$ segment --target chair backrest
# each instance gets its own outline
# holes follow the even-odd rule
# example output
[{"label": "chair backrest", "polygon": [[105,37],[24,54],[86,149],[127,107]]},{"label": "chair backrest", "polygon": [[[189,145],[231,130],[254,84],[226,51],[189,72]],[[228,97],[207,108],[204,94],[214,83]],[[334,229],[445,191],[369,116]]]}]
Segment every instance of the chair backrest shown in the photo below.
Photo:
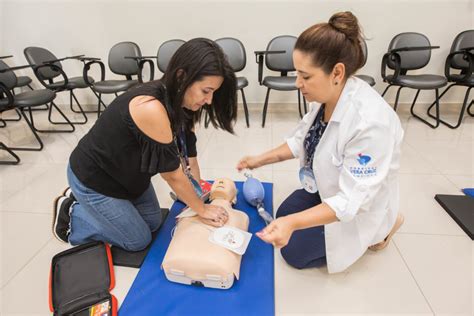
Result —
[{"label": "chair backrest", "polygon": [[[428,50],[411,51],[407,51],[397,52],[400,56],[401,62],[401,68],[402,72],[406,72],[406,70],[411,70],[418,69],[422,68],[427,65],[430,59],[431,55],[431,50],[427,49]],[[388,50],[405,47],[411,47],[430,46],[430,42],[428,38],[424,35],[420,33],[410,32],[406,32],[396,35],[391,41]],[[394,69],[395,65],[393,61],[388,60],[387,64],[389,68]]]},{"label": "chair backrest", "polygon": [[138,61],[134,59],[124,58],[125,57],[141,57],[142,55],[139,47],[136,43],[132,42],[121,42],[116,44],[110,49],[108,57],[108,61],[109,67],[112,72],[116,74],[124,75],[128,78],[133,75],[138,75],[139,71]]},{"label": "chair backrest", "polygon": [[244,46],[241,41],[235,38],[227,37],[221,38],[215,41],[222,49],[226,56],[229,63],[235,72],[238,72],[244,69],[246,64],[246,54]]},{"label": "chair backrest", "polygon": [[280,50],[284,50],[286,53],[276,54],[267,54],[265,60],[266,65],[269,70],[284,72],[289,71],[293,71],[295,70],[293,62],[293,52],[295,44],[297,39],[295,36],[287,35],[279,36],[272,39],[267,46],[267,50],[274,50],[272,51]]},{"label": "chair backrest", "polygon": [[[17,84],[17,77],[14,72],[10,70],[5,72],[0,72],[0,83],[4,85],[9,90],[14,88]],[[1,60],[0,61],[0,70],[6,69],[10,68],[6,63]]]},{"label": "chair backrest", "polygon": [[[452,44],[450,52],[458,51],[463,48],[470,47],[474,47],[474,30],[468,30],[462,32],[457,35]],[[462,53],[454,56],[451,60],[450,67],[457,69],[461,69],[468,68],[469,62],[465,60],[464,61]]]},{"label": "chair backrest", "polygon": [[[47,61],[58,59],[53,53],[48,50],[44,48],[38,47],[28,47],[24,49],[24,54],[27,61],[30,65],[35,65],[39,66]],[[43,67],[37,71],[41,75],[42,79],[48,79],[46,80],[52,79],[60,75],[60,72],[56,71],[51,68],[47,67]],[[62,69],[60,61],[52,63],[56,66]]]},{"label": "chair backrest", "polygon": [[360,41],[361,46],[364,58],[363,64],[360,66],[362,67],[366,64],[368,56],[368,51],[367,44],[365,40],[366,39],[361,38]]},{"label": "chair backrest", "polygon": [[163,42],[158,49],[157,54],[157,66],[159,70],[163,73],[165,72],[171,59],[174,54],[185,42],[184,40],[178,39],[174,39]]}]

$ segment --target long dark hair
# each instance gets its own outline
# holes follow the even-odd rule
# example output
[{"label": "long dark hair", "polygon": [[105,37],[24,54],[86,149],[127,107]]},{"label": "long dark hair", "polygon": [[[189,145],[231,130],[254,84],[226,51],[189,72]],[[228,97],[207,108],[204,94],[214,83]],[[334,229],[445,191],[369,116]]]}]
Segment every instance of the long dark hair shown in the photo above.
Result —
[{"label": "long dark hair", "polygon": [[330,74],[336,63],[342,62],[345,66],[345,79],[355,73],[364,63],[364,56],[362,51],[361,40],[363,40],[362,33],[357,18],[351,12],[347,11],[334,14],[327,23],[320,23],[312,26],[307,29],[299,36],[295,45],[295,49],[310,54],[314,65],[323,69],[326,74]]},{"label": "long dark hair", "polygon": [[[236,78],[233,69],[229,64],[221,48],[211,40],[203,38],[196,38],[188,41],[180,47],[172,57],[164,74],[160,81],[166,86],[169,103],[168,113],[170,117],[172,128],[176,131],[184,125],[190,127],[201,120],[203,111],[207,111],[210,121],[215,128],[221,128],[233,134],[233,125],[237,116],[237,99]],[[214,92],[212,103],[204,106],[199,110],[194,112],[189,110],[183,109],[182,104],[185,92],[196,81],[202,80],[206,76],[223,76],[223,82],[219,89]]]}]

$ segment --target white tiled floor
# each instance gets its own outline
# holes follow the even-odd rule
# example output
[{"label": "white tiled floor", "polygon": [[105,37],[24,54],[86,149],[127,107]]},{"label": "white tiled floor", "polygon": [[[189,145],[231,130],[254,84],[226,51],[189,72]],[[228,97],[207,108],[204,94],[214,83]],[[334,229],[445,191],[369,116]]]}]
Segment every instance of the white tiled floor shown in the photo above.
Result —
[{"label": "white tiled floor", "polygon": [[[432,130],[407,114],[407,106],[402,106],[399,114],[406,132],[400,173],[401,207],[405,217],[405,223],[387,248],[378,253],[368,252],[344,273],[329,275],[326,269],[296,270],[285,264],[279,253],[275,252],[275,277],[276,313],[282,315],[360,314],[389,315],[411,314],[473,315],[473,258],[474,244],[433,198],[436,193],[459,194],[462,187],[474,187],[474,118],[466,117],[460,129],[452,130],[443,126]],[[52,238],[50,230],[52,201],[66,186],[65,168],[69,154],[80,138],[92,125],[96,115],[89,115],[93,122],[77,127],[76,133],[42,135],[46,148],[40,152],[19,152],[23,162],[18,166],[0,166],[0,220],[1,234],[0,315],[48,315],[48,277],[50,262],[53,255],[68,247]],[[298,122],[297,107],[271,104],[265,129],[260,126],[260,107],[251,110],[251,127],[246,129],[242,113],[236,126],[236,136],[211,129],[198,129],[198,148],[203,178],[227,176],[239,181],[244,179],[233,168],[241,155],[257,153],[281,143],[284,135]],[[276,165],[264,167],[254,173],[260,180],[274,182],[274,203],[276,208],[288,194],[298,187],[297,161],[290,161]],[[0,130],[0,141],[10,144],[27,145],[33,140],[24,123],[10,122],[8,127]],[[128,268],[116,268],[116,287],[113,292],[122,303],[138,271]],[[163,180],[158,176],[152,179],[162,206],[170,206],[169,189]],[[38,113],[40,123],[46,123],[43,113]],[[1,151],[0,158],[5,157]]]}]

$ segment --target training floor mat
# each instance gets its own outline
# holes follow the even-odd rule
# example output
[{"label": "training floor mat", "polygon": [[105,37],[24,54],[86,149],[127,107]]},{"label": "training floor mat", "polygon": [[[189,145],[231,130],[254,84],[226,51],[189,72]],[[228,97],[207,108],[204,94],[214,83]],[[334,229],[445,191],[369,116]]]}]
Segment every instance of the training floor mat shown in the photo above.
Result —
[{"label": "training floor mat", "polygon": [[[198,287],[170,282],[166,278],[164,272],[160,267],[171,239],[171,232],[175,225],[175,217],[184,206],[181,202],[175,202],[170,210],[170,214],[158,234],[150,249],[146,258],[119,311],[119,315],[123,316],[132,315],[243,315],[275,315],[274,292],[274,254],[272,245],[266,244],[256,236],[253,235],[247,250],[242,259],[240,275],[240,280],[236,280],[231,288],[226,290]],[[259,217],[255,208],[246,202],[243,196],[243,182],[235,182],[238,190],[237,202],[234,208],[243,211],[248,214],[250,220],[249,231],[253,234],[265,226],[264,220]],[[269,183],[263,183],[265,191],[265,207],[269,213],[273,215],[272,194],[273,185]]]},{"label": "training floor mat", "polygon": [[[112,246],[111,249],[114,266],[121,266],[135,268],[140,268],[151,246],[151,244],[143,250],[134,252],[132,251],[128,251],[116,246]],[[161,208],[162,222],[156,231],[152,233],[152,241],[156,239],[158,233],[166,219],[169,213],[169,209]]]},{"label": "training floor mat", "polygon": [[439,194],[435,195],[435,199],[456,222],[465,232],[473,241],[474,239],[474,198],[469,196],[449,195],[445,195]]}]

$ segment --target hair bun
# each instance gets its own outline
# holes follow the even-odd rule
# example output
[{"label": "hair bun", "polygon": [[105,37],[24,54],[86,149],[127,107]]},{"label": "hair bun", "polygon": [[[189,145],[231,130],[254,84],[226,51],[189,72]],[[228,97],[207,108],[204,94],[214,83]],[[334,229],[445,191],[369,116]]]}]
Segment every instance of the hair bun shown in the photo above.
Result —
[{"label": "hair bun", "polygon": [[345,34],[348,38],[354,41],[360,39],[360,29],[359,25],[358,20],[349,10],[345,12],[340,12],[333,14],[331,18],[329,19],[328,24],[332,26],[336,30],[340,32]]}]

